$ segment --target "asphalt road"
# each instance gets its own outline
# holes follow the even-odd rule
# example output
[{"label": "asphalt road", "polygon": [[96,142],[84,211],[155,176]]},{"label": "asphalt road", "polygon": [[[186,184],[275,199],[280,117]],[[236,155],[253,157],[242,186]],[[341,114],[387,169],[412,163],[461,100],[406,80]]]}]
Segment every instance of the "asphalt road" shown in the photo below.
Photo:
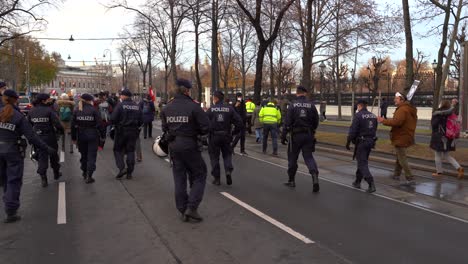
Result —
[{"label": "asphalt road", "polygon": [[[466,263],[468,256],[466,245],[468,230],[466,223],[374,195],[370,195],[347,187],[326,181],[321,182],[322,191],[318,194],[312,194],[310,176],[298,174],[296,190],[285,188],[281,183],[287,178],[283,162],[273,162],[254,153],[250,156],[235,156],[234,186],[223,185],[218,187],[208,183],[204,200],[199,210],[206,220],[200,224],[182,223],[175,208],[172,175],[169,163],[165,160],[155,157],[151,150],[151,140],[144,140],[143,162],[137,166],[133,180],[115,181],[116,170],[110,144],[99,154],[95,185],[83,184],[78,165],[79,154],[67,155],[67,161],[64,165],[66,192],[66,224],[57,225],[57,183],[52,183],[47,189],[41,189],[39,178],[35,177],[33,164],[28,160],[22,198],[22,221],[10,225],[0,224],[0,263],[226,263],[462,263]],[[224,196],[223,191],[274,219],[314,242],[307,244],[256,215]],[[321,175],[330,176],[352,175],[354,167],[343,163],[341,168],[322,168]],[[318,156],[319,165],[329,158]]]}]

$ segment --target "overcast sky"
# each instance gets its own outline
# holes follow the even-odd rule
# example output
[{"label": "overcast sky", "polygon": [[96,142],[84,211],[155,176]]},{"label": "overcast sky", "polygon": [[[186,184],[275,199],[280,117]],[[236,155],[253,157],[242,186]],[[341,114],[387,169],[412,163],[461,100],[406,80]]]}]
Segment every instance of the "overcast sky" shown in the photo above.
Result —
[{"label": "overcast sky", "polygon": [[[37,37],[42,37],[69,38],[71,34],[75,39],[86,38],[95,38],[118,37],[124,26],[131,24],[134,18],[134,13],[120,9],[107,10],[103,5],[109,2],[108,0],[67,0],[57,9],[50,9],[45,12],[45,17],[49,23],[46,31],[34,34]],[[108,49],[112,50],[112,60],[117,64],[119,57],[116,50],[118,45],[118,40],[110,41],[73,41],[75,42],[63,41],[40,40],[49,52],[56,51],[60,53],[68,65],[82,65],[82,61],[85,61],[86,65],[90,65],[94,59],[109,61],[109,55],[104,60],[102,57],[105,50]],[[429,55],[430,62],[436,57],[439,39],[422,39],[414,34],[414,48],[422,50],[425,54]],[[404,59],[404,42],[401,47],[391,51],[391,56],[393,60]],[[182,62],[189,59],[193,51],[193,47],[185,48],[182,55]],[[373,54],[363,54],[358,60],[358,64],[367,64],[367,61]],[[424,25],[416,25],[414,31],[421,33],[425,32]],[[376,0],[379,2],[388,2],[400,5],[401,0]],[[130,3],[135,6],[144,0],[131,0]],[[209,48],[209,42],[205,40],[205,48]],[[71,60],[67,59],[70,54]]]}]

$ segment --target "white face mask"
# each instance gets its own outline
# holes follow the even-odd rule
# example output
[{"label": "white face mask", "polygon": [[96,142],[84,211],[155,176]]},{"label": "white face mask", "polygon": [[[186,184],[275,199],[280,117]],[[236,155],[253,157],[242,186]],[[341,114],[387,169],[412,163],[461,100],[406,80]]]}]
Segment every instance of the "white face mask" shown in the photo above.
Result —
[{"label": "white face mask", "polygon": [[236,98],[240,101],[242,100],[242,97],[240,97]]}]

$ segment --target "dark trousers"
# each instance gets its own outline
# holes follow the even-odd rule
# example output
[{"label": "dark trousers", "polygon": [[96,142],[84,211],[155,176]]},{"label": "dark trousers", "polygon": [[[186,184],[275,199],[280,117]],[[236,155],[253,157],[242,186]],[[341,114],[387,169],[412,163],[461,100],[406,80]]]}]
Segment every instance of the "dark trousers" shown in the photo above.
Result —
[{"label": "dark trousers", "polygon": [[14,153],[0,153],[0,175],[4,184],[3,189],[3,200],[5,207],[5,211],[7,215],[11,215],[15,214],[18,209],[20,205],[20,194],[22,185],[24,165],[24,159],[19,152]]},{"label": "dark trousers", "polygon": [[138,128],[124,128],[119,131],[115,134],[114,148],[113,150],[116,164],[119,170],[125,169],[124,155],[126,156],[127,173],[131,174],[134,170],[135,162],[135,158],[136,142],[139,136]]},{"label": "dark trousers", "polygon": [[361,182],[363,178],[368,182],[372,180],[372,178],[373,178],[368,166],[368,160],[371,150],[374,145],[374,140],[372,139],[365,139],[360,141],[360,143],[355,147],[357,147],[356,152],[357,168],[356,175],[356,182]]},{"label": "dark trousers", "polygon": [[381,113],[381,117],[385,117],[383,118],[387,119],[387,112],[385,111],[386,112],[382,111]]},{"label": "dark trousers", "polygon": [[[37,173],[42,176],[46,176],[49,163],[49,158],[50,160],[50,165],[54,172],[58,172],[60,170],[59,157],[58,152],[53,153],[55,154],[50,154],[45,150],[41,150],[37,153],[39,154],[38,161],[38,166]],[[48,146],[57,150],[58,150],[58,144],[56,135],[43,135],[45,136],[40,136],[40,137]]]},{"label": "dark trousers", "polygon": [[[207,167],[200,153],[198,150],[178,152],[171,151],[172,168],[175,188],[175,195],[176,207],[181,213],[185,212],[187,208],[192,209],[197,209],[199,206],[203,198],[206,183],[207,171]],[[190,194],[187,193],[187,179],[190,183]]]},{"label": "dark trousers", "polygon": [[244,152],[245,150],[245,145],[246,129],[244,125],[240,130],[240,133],[236,134],[233,140],[232,145],[231,144],[232,149],[236,149],[235,148],[240,139],[240,148],[241,152]]},{"label": "dark trousers", "polygon": [[92,176],[93,173],[96,169],[96,164],[97,154],[99,143],[99,138],[96,132],[96,135],[82,135],[78,137],[77,146],[78,144],[78,150],[81,156],[80,161],[81,167],[80,167],[83,172],[87,173],[88,176]]},{"label": "dark trousers", "polygon": [[263,152],[266,152],[267,149],[268,139],[269,134],[271,133],[272,138],[273,150],[274,153],[277,153],[278,147],[277,139],[278,135],[278,128],[277,124],[264,124],[263,129],[263,149],[262,147]]},{"label": "dark trousers", "polygon": [[222,136],[216,135],[211,135],[209,143],[209,152],[212,170],[211,173],[214,178],[219,179],[220,177],[220,168],[219,157],[221,153],[223,158],[224,164],[224,168],[225,172],[230,172],[233,170],[232,159],[232,151],[230,147],[231,137],[226,135]]},{"label": "dark trousers", "polygon": [[298,168],[297,161],[300,153],[302,150],[302,155],[305,163],[308,169],[310,174],[314,174],[318,175],[319,171],[315,160],[313,156],[313,152],[315,151],[315,140],[313,136],[308,133],[298,133],[293,135],[289,143],[288,150],[288,175],[290,181],[295,181],[295,176]]},{"label": "dark trousers", "polygon": [[252,134],[252,120],[253,116],[250,114],[248,115],[247,116],[247,130],[249,134]]},{"label": "dark trousers", "polygon": [[145,140],[148,136],[151,137],[152,137],[152,122],[147,122],[149,123],[144,123],[143,132]]}]

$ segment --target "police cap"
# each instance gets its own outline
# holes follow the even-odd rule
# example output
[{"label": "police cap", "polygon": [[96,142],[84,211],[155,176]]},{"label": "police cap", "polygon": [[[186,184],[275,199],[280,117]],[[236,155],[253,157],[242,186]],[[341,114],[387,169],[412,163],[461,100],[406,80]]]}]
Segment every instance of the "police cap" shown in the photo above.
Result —
[{"label": "police cap", "polygon": [[299,86],[296,88],[296,92],[308,93],[306,92],[308,92],[307,88],[306,88],[303,86]]},{"label": "police cap", "polygon": [[367,101],[363,99],[359,99],[357,102],[357,105],[361,104],[365,106],[369,104],[368,103]]},{"label": "police cap", "polygon": [[47,100],[51,97],[47,94],[45,93],[41,93],[36,96],[36,100],[40,102],[46,100]]},{"label": "police cap", "polygon": [[237,94],[236,92],[236,97],[242,97],[242,93],[238,92]]},{"label": "police cap", "polygon": [[128,89],[123,89],[120,93],[120,95],[131,97],[132,95],[131,91]]},{"label": "police cap", "polygon": [[91,95],[86,93],[82,95],[81,98],[86,101],[93,101],[94,99],[95,98]]},{"label": "police cap", "polygon": [[3,94],[4,96],[18,99],[19,97],[17,93],[14,90],[8,89],[4,91]]},{"label": "police cap", "polygon": [[176,85],[180,87],[184,87],[188,89],[191,89],[192,87],[192,85],[190,81],[185,79],[180,78],[182,79],[177,79],[176,84]]},{"label": "police cap", "polygon": [[7,86],[5,82],[0,82],[0,88],[5,88]]},{"label": "police cap", "polygon": [[221,101],[224,97],[224,93],[221,91],[218,90],[214,92],[213,96],[219,98],[217,99],[221,99]]}]

